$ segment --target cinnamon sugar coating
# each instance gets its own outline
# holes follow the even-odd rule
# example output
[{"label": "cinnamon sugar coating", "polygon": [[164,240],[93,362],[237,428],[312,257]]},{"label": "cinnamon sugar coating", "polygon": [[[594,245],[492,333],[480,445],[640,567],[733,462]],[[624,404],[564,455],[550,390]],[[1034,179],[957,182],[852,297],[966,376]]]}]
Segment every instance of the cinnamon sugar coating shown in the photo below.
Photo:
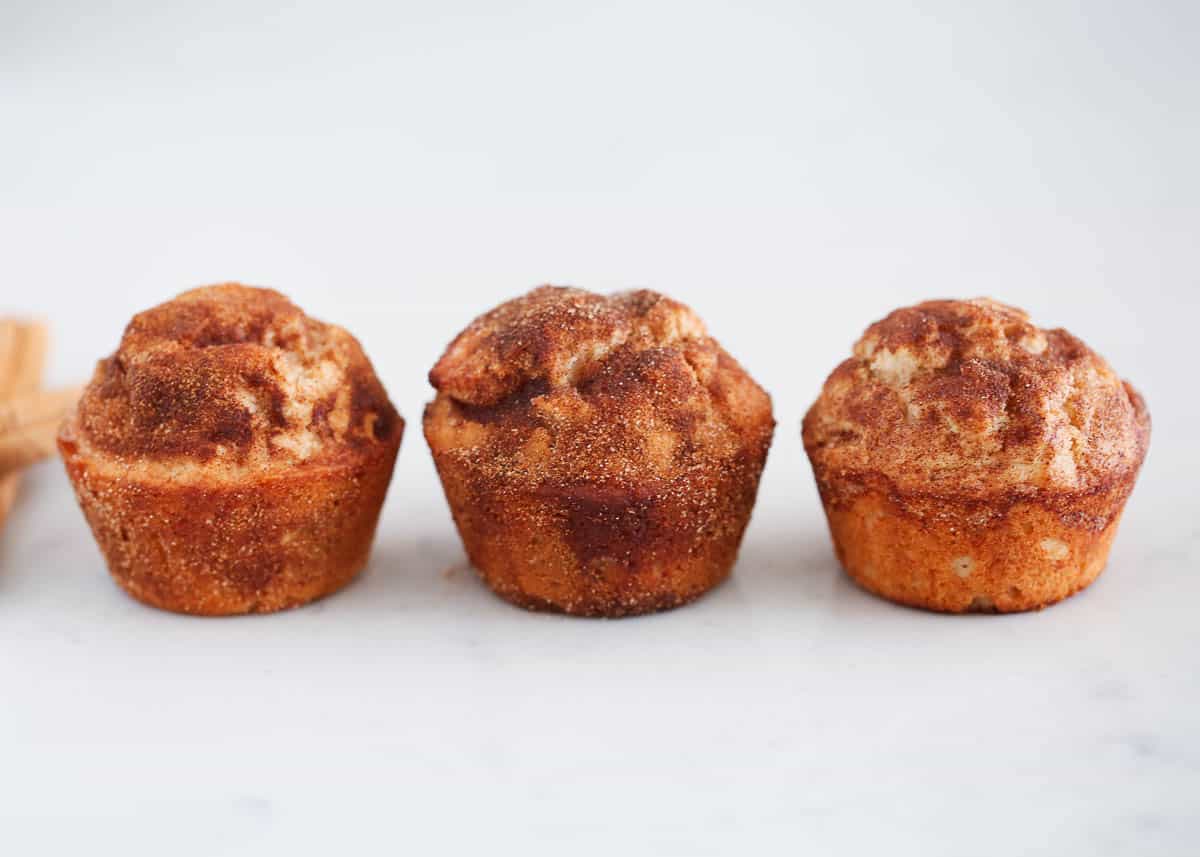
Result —
[{"label": "cinnamon sugar coating", "polygon": [[755,497],[774,427],[769,397],[716,342],[689,308],[653,292],[637,291],[606,297],[575,289],[541,287],[480,317],[455,339],[429,375],[439,394],[426,410],[425,431],[461,535],[474,564],[498,593],[527,606],[593,615],[625,615],[673,606],[694,598],[724,578],[732,564]]},{"label": "cinnamon sugar coating", "polygon": [[957,610],[981,604],[1004,610],[1028,609],[1056,601],[1087,585],[1101,571],[1117,523],[1149,445],[1150,419],[1141,397],[1102,358],[1065,330],[1040,330],[1023,311],[986,299],[931,301],[896,311],[868,328],[849,358],[834,370],[804,421],[803,436],[842,562],[858,581],[889,598],[936,609]]},{"label": "cinnamon sugar coating", "polygon": [[1148,441],[1150,420],[1136,392],[1122,381],[1101,357],[1066,331],[1037,329],[1023,312],[987,299],[968,301],[932,301],[896,311],[870,327],[854,347],[854,356],[834,370],[804,423],[805,443],[821,466],[830,470],[879,473],[901,489],[983,497],[1008,492],[1030,494],[1040,490],[1086,492],[1140,466]]},{"label": "cinnamon sugar coating", "polygon": [[302,604],[341,588],[365,565],[404,427],[356,339],[340,328],[310,319],[278,292],[227,284],[191,290],[132,319],[115,354],[101,361],[77,408],[60,429],[59,447],[79,501],[115,580],[136,598],[164,609],[209,615],[272,611]]},{"label": "cinnamon sugar coating", "polygon": [[127,327],[116,353],[100,362],[79,406],[79,436],[93,448],[118,457],[161,460],[176,458],[216,466],[266,466],[325,461],[385,440],[403,426],[358,342],[342,328],[311,319],[278,292],[232,283],[189,290],[168,302],[136,315]]}]

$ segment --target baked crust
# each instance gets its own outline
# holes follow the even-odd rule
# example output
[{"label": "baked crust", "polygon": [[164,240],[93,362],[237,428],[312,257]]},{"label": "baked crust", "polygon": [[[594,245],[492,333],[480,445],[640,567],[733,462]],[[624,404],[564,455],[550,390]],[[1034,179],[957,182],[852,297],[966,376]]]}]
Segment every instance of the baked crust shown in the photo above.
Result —
[{"label": "baked crust", "polygon": [[638,290],[609,297],[547,285],[481,316],[454,340],[429,376],[438,394],[425,411],[424,428],[453,516],[469,556],[485,581],[501,596],[525,607],[596,616],[632,615],[678,606],[699,596],[727,577],[750,516],[774,428],[770,398],[715,341],[690,309],[656,293]]},{"label": "baked crust", "polygon": [[340,588],[365,564],[404,428],[358,342],[343,329],[310,319],[278,292],[230,284],[195,289],[133,318],[115,354],[100,362],[76,409],[60,430],[59,446],[78,499],[116,581],[139,600],[172,611],[210,615],[271,611],[302,604]]},{"label": "baked crust", "polygon": [[90,449],[127,460],[202,465],[207,476],[287,468],[299,463],[334,463],[389,439],[396,431],[397,414],[357,340],[342,328],[311,319],[279,292],[231,283],[190,290],[131,319],[115,354],[99,363],[78,409],[80,436]]},{"label": "baked crust", "polygon": [[1037,329],[1022,311],[985,299],[966,301],[932,301],[896,311],[869,328],[854,348],[854,356],[834,370],[804,421],[803,434],[839,558],[851,576],[866,587],[895,601],[945,611],[1034,609],[1057,601],[1088,585],[1102,569],[1122,511],[1147,450],[1151,423],[1142,398],[1096,353],[1066,331]]}]

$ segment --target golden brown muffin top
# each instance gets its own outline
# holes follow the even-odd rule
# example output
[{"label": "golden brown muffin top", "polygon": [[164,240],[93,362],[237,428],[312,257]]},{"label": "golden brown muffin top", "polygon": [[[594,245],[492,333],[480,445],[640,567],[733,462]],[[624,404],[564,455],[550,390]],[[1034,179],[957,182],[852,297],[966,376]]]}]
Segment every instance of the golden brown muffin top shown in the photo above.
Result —
[{"label": "golden brown muffin top", "polygon": [[707,333],[703,324],[689,308],[660,294],[643,290],[604,296],[572,288],[542,286],[477,318],[452,342],[429,376],[439,395],[427,412],[426,430],[434,451],[473,457],[480,468],[499,480],[531,484],[656,485],[713,462],[760,461],[769,445],[774,425],[769,397]]},{"label": "golden brown muffin top", "polygon": [[91,448],[123,459],[180,461],[259,467],[330,462],[392,439],[404,426],[356,339],[342,328],[311,319],[278,292],[233,283],[196,288],[132,318],[115,354],[100,362],[78,406],[74,428],[79,440]]},{"label": "golden brown muffin top", "polygon": [[1139,467],[1149,440],[1149,418],[1141,397],[1096,353],[1063,329],[1043,330],[1033,325],[1022,311],[988,299],[931,301],[897,310],[870,327],[854,347],[853,356],[835,369],[804,421],[804,443],[820,475],[848,478],[882,476],[896,489],[907,492],[966,496],[1033,493],[1043,489],[1072,492],[1096,490]]}]

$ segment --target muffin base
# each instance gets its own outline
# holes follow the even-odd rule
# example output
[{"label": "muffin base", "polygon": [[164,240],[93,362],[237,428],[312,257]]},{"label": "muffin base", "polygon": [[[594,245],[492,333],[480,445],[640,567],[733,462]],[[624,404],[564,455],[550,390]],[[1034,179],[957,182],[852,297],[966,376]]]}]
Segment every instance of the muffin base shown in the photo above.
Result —
[{"label": "muffin base", "polygon": [[963,506],[923,499],[911,504],[882,491],[866,490],[851,500],[825,506],[836,554],[847,574],[862,587],[893,602],[940,612],[1008,613],[1040,609],[1062,600],[1090,585],[1104,569],[1124,504],[1133,480],[1128,484],[1056,505],[1017,500],[1005,507]]},{"label": "muffin base", "polygon": [[311,465],[229,484],[216,481],[181,482],[134,478],[107,461],[97,462],[80,453],[68,434],[59,444],[75,492],[114,580],[138,601],[173,612],[212,616],[272,612],[305,604],[344,587],[365,566],[399,446],[399,438],[354,465]]},{"label": "muffin base", "polygon": [[758,477],[733,466],[729,472],[745,478],[727,477],[705,485],[698,480],[657,489],[624,489],[591,485],[527,487],[497,485],[494,481],[473,479],[471,468],[451,455],[434,455],[450,509],[469,558],[483,581],[501,598],[527,609],[583,616],[617,618],[667,610],[691,602],[727,579],[732,568],[756,497]]}]

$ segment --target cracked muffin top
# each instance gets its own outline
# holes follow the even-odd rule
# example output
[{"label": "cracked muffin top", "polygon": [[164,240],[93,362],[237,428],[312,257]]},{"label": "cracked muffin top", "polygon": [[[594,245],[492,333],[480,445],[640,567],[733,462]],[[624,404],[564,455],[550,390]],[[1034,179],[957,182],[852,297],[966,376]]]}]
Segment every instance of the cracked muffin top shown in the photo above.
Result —
[{"label": "cracked muffin top", "polygon": [[528,483],[643,485],[679,477],[717,461],[736,466],[762,460],[775,427],[769,397],[706,331],[702,322],[688,307],[656,293],[642,290],[604,296],[572,288],[544,286],[476,318],[450,345],[429,376],[439,395],[426,411],[426,433],[435,452],[461,456],[495,479]]},{"label": "cracked muffin top", "polygon": [[988,495],[1049,490],[1076,492],[1094,491],[1140,467],[1149,439],[1150,419],[1139,393],[1118,377],[1104,359],[1063,329],[1046,330],[1033,326],[1025,312],[988,299],[931,301],[896,311],[869,327],[853,349],[853,356],[835,369],[803,422],[804,444],[819,472],[845,479],[881,476],[899,491],[942,495]]},{"label": "cracked muffin top", "polygon": [[356,339],[342,328],[311,319],[279,292],[231,283],[194,289],[132,318],[114,355],[99,362],[71,423],[75,443],[123,460],[166,461],[181,465],[206,465],[206,469],[284,466],[302,463],[327,464],[396,440],[404,425]]}]

